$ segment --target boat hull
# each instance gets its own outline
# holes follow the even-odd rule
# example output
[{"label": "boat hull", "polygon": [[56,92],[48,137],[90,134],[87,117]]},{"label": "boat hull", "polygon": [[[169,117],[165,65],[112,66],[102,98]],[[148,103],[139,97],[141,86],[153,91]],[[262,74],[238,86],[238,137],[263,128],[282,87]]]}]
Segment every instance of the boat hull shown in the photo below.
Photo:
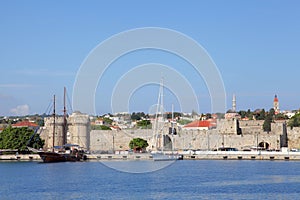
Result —
[{"label": "boat hull", "polygon": [[78,156],[74,155],[61,153],[51,152],[38,152],[38,153],[43,161],[44,163],[59,162],[73,162],[80,161],[82,157],[83,156],[77,155]]}]

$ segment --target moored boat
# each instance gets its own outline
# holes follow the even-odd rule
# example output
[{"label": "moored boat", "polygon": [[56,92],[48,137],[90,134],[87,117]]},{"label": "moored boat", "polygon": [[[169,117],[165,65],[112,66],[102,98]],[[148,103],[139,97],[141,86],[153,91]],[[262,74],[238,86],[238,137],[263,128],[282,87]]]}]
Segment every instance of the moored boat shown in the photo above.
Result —
[{"label": "moored boat", "polygon": [[[171,127],[169,127],[169,129],[170,133],[169,132],[168,134],[164,133],[164,127],[166,123],[165,124],[164,115],[163,94],[164,87],[163,84],[163,80],[161,80],[161,81],[158,98],[157,108],[154,127],[154,132],[155,150],[151,152],[152,157],[154,162],[155,161],[167,161],[182,160],[184,156],[177,154],[174,153],[174,145],[173,138],[175,130],[174,125],[174,109],[172,104],[172,114]],[[165,151],[165,138],[167,137],[171,138],[170,139],[171,147],[171,152],[169,152]],[[161,114],[161,118],[162,118],[161,122],[162,126],[161,128],[158,128],[159,118],[159,113]],[[158,141],[160,137],[160,145],[158,145]],[[170,137],[166,135],[169,135],[170,134],[170,136]],[[160,146],[159,148],[157,147]]]},{"label": "moored boat", "polygon": [[58,146],[54,147],[54,151],[50,152],[44,151],[39,151],[37,152],[40,156],[43,161],[43,162],[47,163],[52,162],[67,162],[65,161],[73,162],[80,161],[85,159],[84,151],[77,145],[69,144],[67,144],[59,148]]},{"label": "moored boat", "polygon": [[52,151],[47,151],[37,150],[37,152],[43,161],[43,162],[47,163],[54,162],[65,162],[69,161],[72,162],[81,161],[81,160],[86,158],[83,150],[79,145],[73,144],[66,144],[67,127],[66,110],[65,100],[66,96],[66,90],[64,89],[64,114],[63,135],[63,146],[54,146],[55,142],[55,120],[56,116],[55,109],[55,96],[54,94],[53,115],[53,122]]}]

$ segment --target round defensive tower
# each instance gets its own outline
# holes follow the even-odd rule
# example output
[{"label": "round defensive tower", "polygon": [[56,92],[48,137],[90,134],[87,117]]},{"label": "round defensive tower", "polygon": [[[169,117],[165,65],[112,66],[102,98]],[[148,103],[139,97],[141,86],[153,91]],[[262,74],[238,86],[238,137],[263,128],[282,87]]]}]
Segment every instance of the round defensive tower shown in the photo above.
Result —
[{"label": "round defensive tower", "polygon": [[73,112],[69,117],[67,121],[68,121],[68,127],[69,139],[68,143],[75,144],[77,144],[87,150],[89,150],[90,144],[90,124],[89,115],[80,113],[81,112]]},{"label": "round defensive tower", "polygon": [[54,127],[54,118],[52,117],[47,117],[44,119],[44,123],[45,123],[43,131],[41,135],[42,139],[46,140],[45,141],[45,145],[44,148],[47,150],[51,150],[53,147],[53,131],[55,132],[54,137],[54,146],[62,146],[63,144],[63,132],[64,122],[64,118],[60,116],[56,116],[55,119],[55,130]]}]

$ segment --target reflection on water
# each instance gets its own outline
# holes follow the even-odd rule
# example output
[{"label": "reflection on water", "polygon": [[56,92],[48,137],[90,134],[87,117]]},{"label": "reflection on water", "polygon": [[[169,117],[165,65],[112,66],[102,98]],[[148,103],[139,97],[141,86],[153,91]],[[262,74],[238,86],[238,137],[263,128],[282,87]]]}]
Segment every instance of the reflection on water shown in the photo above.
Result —
[{"label": "reflection on water", "polygon": [[[146,170],[150,171],[162,163],[149,161],[114,161],[100,162],[56,163],[46,164],[40,164],[36,162],[0,162],[1,181],[0,194],[1,199],[263,199],[298,199],[300,191],[300,162],[240,161],[227,161],[178,161],[167,167],[160,170],[149,173],[139,173]],[[125,169],[121,172],[114,169],[114,167]],[[125,173],[124,171],[134,171],[138,173]]]},{"label": "reflection on water", "polygon": [[300,186],[300,175],[294,176],[285,176],[275,175],[273,176],[259,176],[254,180],[236,180],[232,181],[232,180],[225,181],[221,181],[207,182],[201,184],[204,186],[212,186],[217,187],[232,186],[251,185],[257,185],[276,184],[285,184],[283,183],[290,184],[299,184]]},{"label": "reflection on water", "polygon": [[160,170],[169,166],[175,162],[176,161],[154,161],[144,160],[142,161],[99,161],[99,162],[108,167],[116,170],[121,172],[132,173],[145,173],[154,172],[158,170]]}]

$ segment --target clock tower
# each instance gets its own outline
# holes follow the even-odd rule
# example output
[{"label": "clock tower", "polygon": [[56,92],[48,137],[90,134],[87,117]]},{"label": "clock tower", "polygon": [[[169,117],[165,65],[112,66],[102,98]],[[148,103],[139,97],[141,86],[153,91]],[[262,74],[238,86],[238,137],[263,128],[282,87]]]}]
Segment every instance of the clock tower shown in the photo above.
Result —
[{"label": "clock tower", "polygon": [[279,101],[277,95],[275,95],[273,105],[275,112],[276,115],[280,113],[279,105]]}]

